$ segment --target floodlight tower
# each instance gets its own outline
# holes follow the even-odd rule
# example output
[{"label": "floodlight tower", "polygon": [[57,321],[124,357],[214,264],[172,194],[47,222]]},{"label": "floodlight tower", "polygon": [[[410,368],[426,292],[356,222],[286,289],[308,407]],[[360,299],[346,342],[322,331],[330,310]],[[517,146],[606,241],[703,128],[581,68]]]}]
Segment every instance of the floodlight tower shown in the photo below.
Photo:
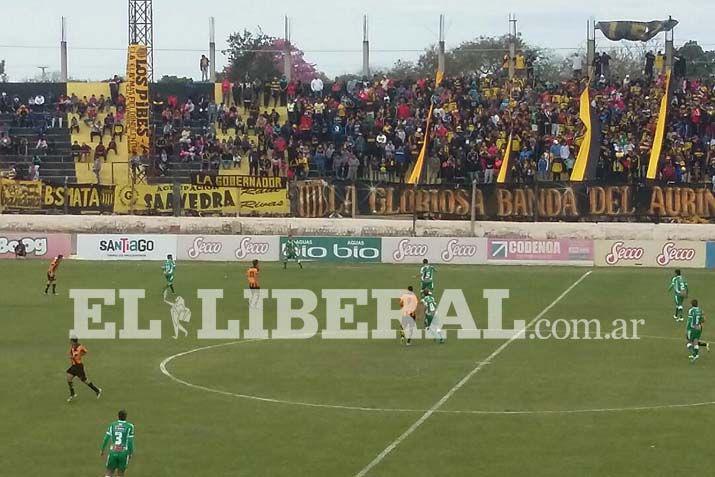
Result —
[{"label": "floodlight tower", "polygon": [[147,46],[147,57],[149,81],[153,83],[153,15],[152,0],[128,0],[128,40],[129,44],[139,44]]}]

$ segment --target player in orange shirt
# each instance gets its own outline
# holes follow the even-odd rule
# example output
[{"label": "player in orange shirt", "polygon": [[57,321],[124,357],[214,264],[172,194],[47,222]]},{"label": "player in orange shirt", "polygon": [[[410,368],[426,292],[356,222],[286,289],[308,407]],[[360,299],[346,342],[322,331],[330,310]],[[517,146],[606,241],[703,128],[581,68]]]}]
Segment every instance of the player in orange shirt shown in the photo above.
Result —
[{"label": "player in orange shirt", "polygon": [[256,307],[258,303],[260,296],[258,290],[260,290],[259,279],[259,273],[258,260],[253,260],[252,265],[247,271],[247,277],[249,288],[251,291],[251,295],[249,303],[250,307]]},{"label": "player in orange shirt", "polygon": [[50,286],[52,286],[52,291],[53,295],[56,295],[56,272],[64,256],[60,254],[53,259],[49,266],[47,273],[47,280],[46,287],[44,293],[47,294]]},{"label": "player in orange shirt", "polygon": [[66,370],[68,386],[70,391],[70,396],[67,401],[70,402],[77,397],[73,385],[73,380],[76,376],[91,389],[95,392],[98,400],[101,397],[102,389],[95,386],[92,382],[88,380],[85,372],[84,365],[82,361],[84,356],[88,351],[86,347],[79,343],[77,338],[71,338],[71,346],[69,352],[71,366]]},{"label": "player in orange shirt", "polygon": [[414,293],[412,285],[407,287],[407,292],[400,296],[400,305],[402,312],[402,316],[401,320],[402,328],[400,332],[402,342],[409,346],[411,345],[411,340],[414,330],[416,327],[416,312],[418,300]]}]

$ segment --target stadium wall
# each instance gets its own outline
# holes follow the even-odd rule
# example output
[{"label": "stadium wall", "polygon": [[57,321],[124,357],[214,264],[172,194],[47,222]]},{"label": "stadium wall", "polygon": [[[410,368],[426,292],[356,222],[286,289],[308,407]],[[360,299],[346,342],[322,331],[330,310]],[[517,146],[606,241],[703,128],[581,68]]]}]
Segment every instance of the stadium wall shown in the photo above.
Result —
[{"label": "stadium wall", "polygon": [[[356,236],[396,237],[413,235],[413,221],[392,219],[269,218],[255,217],[176,217],[105,215],[95,216],[2,214],[0,218],[0,231],[13,232],[25,231],[67,233],[146,233],[279,235],[291,232],[296,235]],[[469,221],[416,220],[414,236],[423,237],[469,237],[547,239],[659,240],[707,241],[715,239],[715,224],[681,224],[559,222],[509,222],[477,221],[472,235]]]},{"label": "stadium wall", "polygon": [[657,224],[529,223],[481,222],[475,223],[475,234],[471,236],[469,222],[441,221],[417,221],[416,235],[412,236],[412,221],[364,219],[190,218],[119,216],[28,216],[0,215],[0,258],[12,258],[15,244],[21,240],[27,245],[29,258],[48,258],[59,253],[92,260],[160,260],[170,253],[180,260],[221,261],[280,260],[287,233],[293,233],[298,243],[300,256],[305,260],[339,262],[419,263],[425,257],[434,263],[516,265],[564,265],[614,267],[626,266],[668,268],[715,268],[715,243],[707,241],[715,231],[714,225]]}]

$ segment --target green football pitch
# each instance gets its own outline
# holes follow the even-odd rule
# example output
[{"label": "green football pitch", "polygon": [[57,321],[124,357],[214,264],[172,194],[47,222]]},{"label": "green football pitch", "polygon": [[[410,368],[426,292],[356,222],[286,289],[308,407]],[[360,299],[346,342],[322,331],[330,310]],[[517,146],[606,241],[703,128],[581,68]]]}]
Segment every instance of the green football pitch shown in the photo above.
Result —
[{"label": "green football pitch", "polygon": [[[704,351],[696,364],[688,363],[683,323],[675,323],[668,285],[671,271],[647,269],[597,269],[584,277],[585,268],[437,266],[437,298],[443,289],[462,289],[479,329],[487,327],[487,305],[483,289],[510,289],[502,308],[506,328],[515,320],[598,319],[606,332],[617,319],[646,321],[638,329],[639,339],[563,340],[554,339],[460,340],[451,335],[443,346],[424,339],[407,348],[396,340],[329,340],[318,338],[293,340],[211,341],[196,339],[202,312],[197,288],[225,289],[217,310],[219,328],[229,319],[246,319],[245,263],[177,263],[176,290],[193,312],[188,337],[174,339],[168,307],[162,298],[163,279],[159,263],[65,261],[58,272],[58,296],[43,295],[46,261],[2,261],[0,296],[2,323],[2,366],[0,475],[47,476],[103,476],[99,447],[107,426],[123,407],[136,427],[136,453],[126,475],[154,477],[227,476],[623,476],[707,474],[715,465],[712,452],[715,387],[711,354]],[[140,301],[140,325],[161,319],[163,336],[160,340],[82,340],[89,352],[84,361],[90,378],[105,391],[99,401],[81,382],[74,385],[80,397],[68,404],[65,374],[73,309],[69,288],[146,289],[146,298]],[[304,269],[272,263],[262,265],[261,284],[264,288],[352,289],[400,288],[417,282],[418,266],[307,263]],[[692,298],[699,298],[706,316],[715,312],[715,275],[704,270],[685,271]],[[375,322],[374,299],[355,311],[358,321]],[[103,320],[121,325],[123,308],[119,305],[102,309]],[[266,325],[275,321],[275,300],[265,304]],[[320,299],[315,316],[324,321],[324,302]]]}]

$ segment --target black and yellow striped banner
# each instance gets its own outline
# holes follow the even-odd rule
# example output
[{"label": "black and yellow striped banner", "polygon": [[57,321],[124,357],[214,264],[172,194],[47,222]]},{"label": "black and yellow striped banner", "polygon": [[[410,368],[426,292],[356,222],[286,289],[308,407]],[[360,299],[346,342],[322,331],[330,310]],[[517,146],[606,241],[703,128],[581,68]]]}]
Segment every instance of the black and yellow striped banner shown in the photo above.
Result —
[{"label": "black and yellow striped banner", "polygon": [[512,138],[513,132],[510,132],[504,154],[500,170],[497,179],[497,183],[502,184],[506,183],[510,179],[509,175],[510,169],[510,163],[512,148]]},{"label": "black and yellow striped banner", "polygon": [[665,90],[660,105],[655,134],[649,160],[646,178],[651,180],[656,179],[664,139],[670,90],[670,82],[671,72],[667,70],[665,81]]},{"label": "black and yellow striped banner", "polygon": [[580,104],[579,117],[585,126],[585,131],[570,179],[573,182],[581,182],[595,178],[595,172],[599,157],[600,151],[600,123],[591,106],[590,94],[590,90],[587,86],[583,91],[580,98]]},{"label": "black and yellow striped banner", "polygon": [[[423,143],[419,154],[417,160],[414,165],[411,173],[407,181],[408,184],[418,184],[420,181],[425,162],[425,157],[427,152],[429,141],[429,136],[433,113],[433,104],[430,104],[430,108],[428,113]],[[435,87],[439,86],[442,81],[444,74],[444,72],[438,70],[435,79]]]}]

